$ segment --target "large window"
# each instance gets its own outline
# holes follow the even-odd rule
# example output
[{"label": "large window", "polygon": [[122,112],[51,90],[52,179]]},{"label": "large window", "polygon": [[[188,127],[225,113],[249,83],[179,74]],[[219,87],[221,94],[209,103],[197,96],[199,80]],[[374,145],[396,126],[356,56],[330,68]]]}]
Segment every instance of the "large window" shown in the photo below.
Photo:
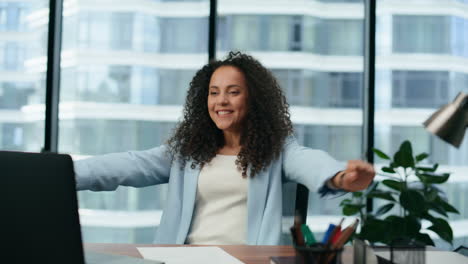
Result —
[{"label": "large window", "polygon": [[[303,13],[290,14],[285,10],[284,14],[270,13],[261,9],[259,5],[252,4],[245,14],[239,14],[233,6],[231,1],[219,1],[219,29],[217,37],[219,56],[224,56],[226,50],[238,50],[250,53],[261,61],[267,68],[271,69],[278,80],[291,106],[291,116],[295,126],[296,135],[300,143],[310,147],[325,150],[339,160],[360,159],[362,151],[361,137],[362,73],[363,35],[362,4],[356,3],[352,4],[355,9],[345,16],[332,15],[343,5],[323,3],[324,9],[320,14],[312,15],[313,9],[303,8]],[[338,203],[341,199],[321,201],[316,193],[310,193],[309,212],[311,226],[322,215],[334,216],[339,220],[341,213]],[[286,185],[283,190],[286,196],[283,203],[284,226],[290,225],[291,217],[294,213],[294,187]],[[282,1],[269,1],[268,5],[275,11],[281,6]],[[348,117],[346,119],[322,117],[333,113]],[[289,235],[288,229],[284,228],[285,244]],[[353,66],[343,67],[349,63]]]},{"label": "large window", "polygon": [[[429,162],[441,164],[441,170],[452,173],[450,180],[443,187],[450,201],[460,211],[460,215],[449,215],[454,233],[454,246],[467,243],[466,231],[468,227],[468,209],[465,193],[468,188],[467,170],[468,144],[466,138],[458,150],[423,129],[422,123],[438,108],[452,100],[459,91],[468,91],[467,70],[464,66],[468,63],[466,54],[467,38],[467,16],[454,12],[442,13],[436,3],[430,5],[424,1],[412,1],[405,7],[395,8],[390,0],[377,6],[377,13],[381,14],[377,21],[377,54],[376,73],[376,112],[375,147],[393,154],[404,140],[410,140],[416,153],[426,152],[430,154]],[[436,239],[436,246],[450,248],[446,243]],[[446,1],[447,5],[457,6],[461,3]],[[424,8],[425,12],[419,12]]]},{"label": "large window", "polygon": [[[76,1],[64,6],[60,107],[61,115],[59,126],[59,151],[72,154],[74,159],[115,152],[149,149],[160,145],[167,140],[182,113],[182,107],[189,84],[196,70],[207,61],[208,39],[208,1],[174,1],[180,3],[166,3],[170,1],[120,1],[107,8],[93,7],[82,1]],[[78,193],[84,241],[91,242],[128,242],[151,243],[161,215],[166,195],[166,185],[138,189],[121,187],[115,192],[102,192],[98,193],[87,191]],[[179,8],[191,10],[180,15]],[[129,11],[128,3],[135,7]],[[118,217],[120,221],[110,220]]]},{"label": "large window", "polygon": [[[37,73],[32,65],[31,47],[37,47],[29,44],[46,45],[46,39],[40,38],[41,33],[47,34],[47,30],[39,32],[37,20],[32,19],[35,10],[33,1],[5,1],[0,3],[0,149],[5,150],[34,151],[40,151],[43,141],[43,131],[37,131],[36,127],[41,126],[44,119],[44,113],[34,105],[44,103],[44,86],[45,74]],[[37,56],[45,56],[46,52],[39,52]]]}]

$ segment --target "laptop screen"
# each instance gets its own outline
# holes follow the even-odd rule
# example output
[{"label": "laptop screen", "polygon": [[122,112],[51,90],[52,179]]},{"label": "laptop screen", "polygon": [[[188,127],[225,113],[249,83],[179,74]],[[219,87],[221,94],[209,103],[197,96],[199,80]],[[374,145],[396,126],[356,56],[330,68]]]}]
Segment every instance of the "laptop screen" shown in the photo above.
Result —
[{"label": "laptop screen", "polygon": [[1,232],[3,259],[17,260],[12,263],[84,263],[81,234],[78,211],[78,207],[72,159],[69,155],[57,154],[47,154],[0,151],[0,166],[1,188],[0,194],[1,208],[0,226]]}]

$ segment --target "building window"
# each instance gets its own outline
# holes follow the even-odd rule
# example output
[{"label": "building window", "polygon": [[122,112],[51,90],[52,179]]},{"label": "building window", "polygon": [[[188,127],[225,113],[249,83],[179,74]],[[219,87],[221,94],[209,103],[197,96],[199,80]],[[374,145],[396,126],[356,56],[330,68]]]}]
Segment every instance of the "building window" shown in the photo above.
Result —
[{"label": "building window", "polygon": [[453,54],[457,56],[459,56],[468,57],[468,46],[465,44],[468,43],[468,19],[457,17],[453,17],[452,20],[453,25],[452,28],[452,44]]},{"label": "building window", "polygon": [[404,15],[395,15],[393,18],[393,46],[394,52],[409,53],[450,53],[450,19],[446,16],[426,16]]},{"label": "building window", "polygon": [[362,20],[348,19],[323,19],[306,16],[303,19],[303,48],[305,51],[324,55],[362,56],[363,52],[363,24]]},{"label": "building window", "polygon": [[132,44],[134,34],[133,33],[134,19],[134,15],[131,13],[112,13],[111,17],[110,44],[111,48],[117,50],[132,50],[133,45]]},{"label": "building window", "polygon": [[330,106],[335,107],[361,107],[362,89],[362,73],[330,72],[332,73],[328,73],[330,94],[329,98],[330,102]]},{"label": "building window", "polygon": [[232,16],[232,20],[230,26],[231,38],[232,42],[229,48],[234,47],[239,50],[251,50],[256,51],[261,50],[261,30],[262,32],[261,24],[261,20],[260,16],[236,15],[237,16]]},{"label": "building window", "polygon": [[362,73],[338,72],[319,72],[303,70],[274,69],[273,72],[285,92],[289,104],[302,106],[325,107],[351,107],[355,108],[361,106],[362,90]]},{"label": "building window", "polygon": [[197,53],[206,52],[206,45],[208,37],[208,22],[207,18],[161,18],[161,51],[165,53]]},{"label": "building window", "polygon": [[159,70],[159,74],[160,84],[159,82],[160,92],[159,97],[160,99],[159,104],[170,105],[182,105],[185,103],[185,99],[188,88],[192,78],[195,74],[195,70],[164,70]]},{"label": "building window", "polygon": [[394,107],[405,107],[428,108],[439,107],[448,102],[449,78],[449,72],[421,71],[394,71],[392,75],[393,90],[392,95],[393,100],[392,103]]},{"label": "building window", "polygon": [[0,85],[0,109],[19,109],[23,106],[27,105],[29,101],[29,97],[34,93],[33,84],[31,83],[26,83],[18,82],[14,83],[6,82],[2,82]]},{"label": "building window", "polygon": [[325,150],[336,159],[341,160],[349,160],[360,156],[361,148],[361,126],[334,126],[312,125],[296,125],[295,130],[299,143],[305,146],[317,149]]},{"label": "building window", "polygon": [[[317,35],[314,39],[317,43],[314,52],[325,55],[363,56],[363,41],[364,37],[363,24],[363,20],[349,19],[317,19],[316,23],[313,24],[317,27],[315,31]],[[309,44],[305,46],[312,46]]]},{"label": "building window", "polygon": [[302,16],[275,15],[232,15],[218,18],[218,42],[222,51],[234,49],[244,51],[296,51],[301,49],[301,44],[302,34],[301,30],[302,26]]}]

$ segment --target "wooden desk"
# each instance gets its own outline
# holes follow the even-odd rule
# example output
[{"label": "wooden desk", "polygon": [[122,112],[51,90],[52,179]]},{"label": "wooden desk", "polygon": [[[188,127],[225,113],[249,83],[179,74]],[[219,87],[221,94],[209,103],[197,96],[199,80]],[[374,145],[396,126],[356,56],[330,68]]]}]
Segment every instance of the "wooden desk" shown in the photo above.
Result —
[{"label": "wooden desk", "polygon": [[[292,246],[257,246],[235,245],[223,246],[219,246],[219,247],[246,264],[270,264],[270,256],[292,256],[296,254]],[[172,247],[178,245],[162,245],[140,244],[112,244],[90,243],[85,243],[85,249],[97,252],[115,254],[137,257],[142,258],[137,249],[137,247],[161,247],[168,246]],[[352,263],[352,253],[349,247],[343,253],[343,263]],[[183,245],[186,246],[197,246],[195,245]]]}]

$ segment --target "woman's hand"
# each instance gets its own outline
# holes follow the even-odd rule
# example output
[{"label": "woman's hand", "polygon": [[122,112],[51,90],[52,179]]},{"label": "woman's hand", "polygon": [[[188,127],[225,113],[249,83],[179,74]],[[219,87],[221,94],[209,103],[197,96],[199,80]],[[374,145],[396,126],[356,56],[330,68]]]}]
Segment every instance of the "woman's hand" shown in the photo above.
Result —
[{"label": "woman's hand", "polygon": [[372,164],[359,160],[349,160],[347,164],[347,168],[345,170],[338,173],[331,180],[333,185],[340,189],[352,192],[359,191],[367,188],[372,181],[375,175],[375,171]]}]

